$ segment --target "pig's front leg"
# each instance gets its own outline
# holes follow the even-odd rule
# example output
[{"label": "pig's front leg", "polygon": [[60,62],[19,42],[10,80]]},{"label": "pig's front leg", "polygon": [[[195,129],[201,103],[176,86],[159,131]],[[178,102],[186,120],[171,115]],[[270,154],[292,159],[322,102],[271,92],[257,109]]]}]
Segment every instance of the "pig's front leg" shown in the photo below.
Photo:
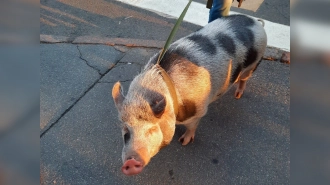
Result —
[{"label": "pig's front leg", "polygon": [[180,142],[182,142],[182,145],[186,145],[191,142],[193,142],[195,134],[196,129],[200,120],[200,118],[195,118],[197,119],[192,119],[194,120],[187,124],[185,124],[186,130],[186,131],[179,139]]}]

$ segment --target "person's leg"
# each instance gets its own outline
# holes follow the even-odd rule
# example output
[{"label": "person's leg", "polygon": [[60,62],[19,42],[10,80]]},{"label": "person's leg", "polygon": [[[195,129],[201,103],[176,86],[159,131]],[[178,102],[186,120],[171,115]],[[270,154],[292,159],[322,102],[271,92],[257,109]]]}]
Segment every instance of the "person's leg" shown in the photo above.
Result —
[{"label": "person's leg", "polygon": [[212,8],[210,9],[209,18],[209,23],[216,19],[221,17],[223,16],[227,16],[229,13],[232,2],[232,0],[213,0]]},{"label": "person's leg", "polygon": [[222,7],[223,5],[223,1],[225,0],[213,0],[212,6],[209,13],[209,21],[208,21],[209,23],[220,17],[221,17],[221,14],[220,10]]},{"label": "person's leg", "polygon": [[228,16],[229,14],[232,3],[232,0],[223,0],[223,6],[221,10],[222,10],[222,16]]}]

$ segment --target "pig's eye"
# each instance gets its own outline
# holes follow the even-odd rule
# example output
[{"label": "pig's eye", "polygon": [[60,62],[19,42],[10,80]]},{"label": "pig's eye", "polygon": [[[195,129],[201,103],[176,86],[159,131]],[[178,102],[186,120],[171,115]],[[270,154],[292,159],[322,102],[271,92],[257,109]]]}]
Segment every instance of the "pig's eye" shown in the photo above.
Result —
[{"label": "pig's eye", "polygon": [[130,133],[128,129],[126,128],[127,129],[123,129],[125,130],[124,139],[125,144],[127,144],[130,138]]},{"label": "pig's eye", "polygon": [[129,133],[125,133],[124,136],[124,141],[126,145],[129,140],[130,138],[130,133],[128,132]]}]

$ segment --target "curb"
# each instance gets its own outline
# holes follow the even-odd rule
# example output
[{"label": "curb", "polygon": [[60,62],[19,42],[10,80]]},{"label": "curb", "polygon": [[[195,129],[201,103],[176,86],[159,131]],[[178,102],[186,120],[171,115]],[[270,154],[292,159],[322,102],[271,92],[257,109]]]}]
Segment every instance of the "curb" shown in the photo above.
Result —
[{"label": "curb", "polygon": [[161,49],[165,44],[165,41],[151,40],[141,39],[121,38],[114,38],[95,36],[80,36],[70,41],[70,37],[59,36],[49,35],[45,35],[41,34],[40,37],[40,43],[50,43],[48,44],[57,43],[62,43],[83,44],[100,44],[112,46],[119,46],[136,47],[157,48]]},{"label": "curb", "polygon": [[[44,43],[53,44],[60,43],[83,44],[97,44],[113,46],[139,47],[149,48],[153,48],[162,49],[165,44],[165,41],[151,40],[142,39],[120,38],[114,38],[95,36],[80,36],[73,39],[70,39],[70,37],[61,36],[47,35],[41,34],[40,37],[40,43]],[[267,46],[266,50],[264,54],[263,60],[277,61],[281,61],[281,56],[282,58],[283,53],[287,52],[287,51],[277,48]],[[290,62],[281,62],[284,63],[290,64]]]},{"label": "curb", "polygon": [[40,43],[71,43],[69,39],[69,37],[61,36],[48,35],[40,34]]}]

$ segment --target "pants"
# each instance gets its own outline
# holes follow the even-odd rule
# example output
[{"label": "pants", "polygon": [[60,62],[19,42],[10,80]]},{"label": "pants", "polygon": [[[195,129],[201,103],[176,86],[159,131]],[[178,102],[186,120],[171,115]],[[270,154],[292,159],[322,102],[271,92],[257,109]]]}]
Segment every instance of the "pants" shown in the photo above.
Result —
[{"label": "pants", "polygon": [[230,8],[232,3],[232,0],[213,0],[212,5],[211,9],[210,7],[209,19],[209,23],[218,18],[229,15]]}]

